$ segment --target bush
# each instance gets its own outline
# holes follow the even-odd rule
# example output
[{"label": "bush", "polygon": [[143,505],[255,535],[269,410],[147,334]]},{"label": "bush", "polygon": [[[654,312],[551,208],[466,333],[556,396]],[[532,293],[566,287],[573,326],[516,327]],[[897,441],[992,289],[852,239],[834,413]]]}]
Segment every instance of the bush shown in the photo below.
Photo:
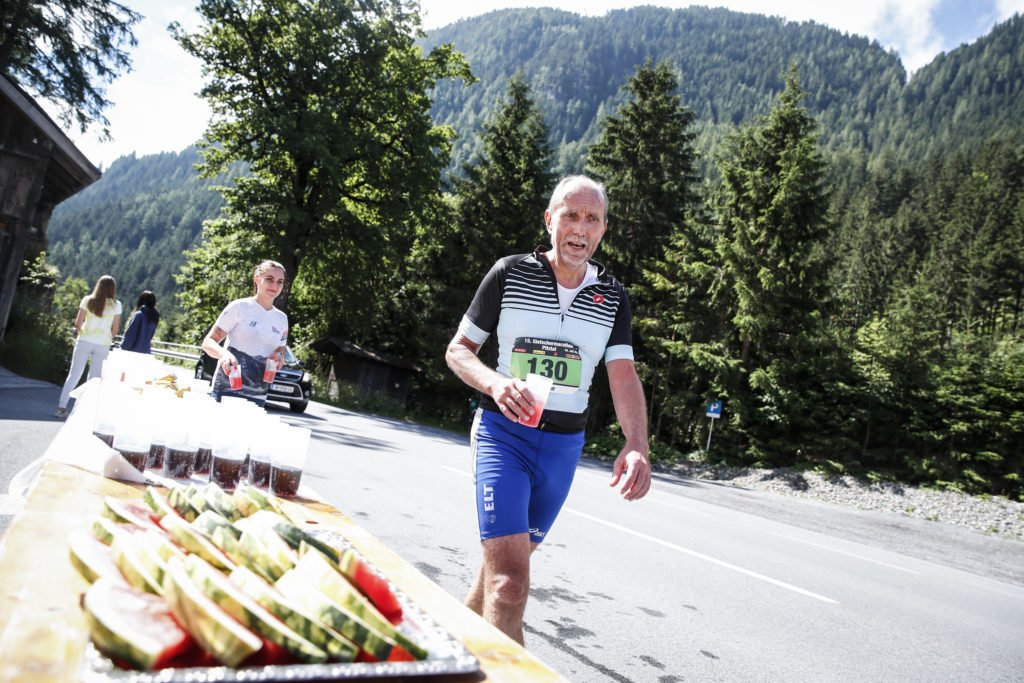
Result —
[{"label": "bush", "polygon": [[43,251],[34,259],[25,262],[22,275],[18,283],[4,338],[0,344],[0,364],[22,376],[62,384],[66,376],[74,343],[74,321],[80,301],[89,291],[89,285],[83,280],[74,277],[58,285],[59,271],[46,261],[46,255]]}]

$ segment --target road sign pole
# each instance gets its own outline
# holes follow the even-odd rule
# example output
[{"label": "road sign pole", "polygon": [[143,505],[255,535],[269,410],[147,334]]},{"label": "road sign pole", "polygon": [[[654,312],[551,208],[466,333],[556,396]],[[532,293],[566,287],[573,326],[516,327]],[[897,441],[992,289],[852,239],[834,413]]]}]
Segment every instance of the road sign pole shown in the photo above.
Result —
[{"label": "road sign pole", "polygon": [[706,456],[709,452],[713,428],[715,422],[715,418],[713,417],[709,419],[711,419],[711,426],[710,424],[708,439],[705,451]]}]

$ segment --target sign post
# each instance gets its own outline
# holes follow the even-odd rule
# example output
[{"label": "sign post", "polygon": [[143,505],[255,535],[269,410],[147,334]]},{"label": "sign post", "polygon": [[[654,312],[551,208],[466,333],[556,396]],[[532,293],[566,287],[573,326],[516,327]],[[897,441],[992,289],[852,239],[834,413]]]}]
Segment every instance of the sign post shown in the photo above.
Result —
[{"label": "sign post", "polygon": [[715,420],[721,417],[722,407],[722,401],[717,399],[713,400],[707,405],[706,414],[711,420],[708,437],[707,445],[705,451],[706,456],[709,452],[712,434]]}]

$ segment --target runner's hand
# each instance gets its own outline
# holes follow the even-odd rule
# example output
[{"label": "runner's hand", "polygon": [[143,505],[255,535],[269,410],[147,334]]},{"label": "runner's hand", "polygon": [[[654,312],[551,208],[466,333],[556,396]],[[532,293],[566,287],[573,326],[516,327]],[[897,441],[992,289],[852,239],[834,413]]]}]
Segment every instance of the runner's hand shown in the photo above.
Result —
[{"label": "runner's hand", "polygon": [[220,365],[222,370],[226,376],[229,376],[233,366],[238,366],[238,361],[229,351],[224,351],[220,357]]},{"label": "runner's hand", "polygon": [[518,422],[521,417],[525,419],[531,416],[534,411],[532,397],[524,382],[513,378],[504,378],[492,388],[491,396],[501,411],[508,419]]},{"label": "runner's hand", "polygon": [[609,485],[616,488],[622,480],[620,490],[625,500],[637,500],[645,496],[650,489],[652,481],[650,464],[648,459],[644,454],[627,443],[615,460],[613,467],[613,476]]}]

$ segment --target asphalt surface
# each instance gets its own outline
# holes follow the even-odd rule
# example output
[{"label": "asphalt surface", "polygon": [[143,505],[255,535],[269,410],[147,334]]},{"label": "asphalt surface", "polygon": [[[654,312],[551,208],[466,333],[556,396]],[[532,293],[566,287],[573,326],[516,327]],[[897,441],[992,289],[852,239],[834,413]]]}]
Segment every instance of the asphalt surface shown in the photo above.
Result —
[{"label": "asphalt surface", "polygon": [[[526,616],[526,647],[571,681],[627,681],[1022,681],[1024,675],[1024,543],[987,536],[957,527],[663,475],[645,500],[626,504],[609,486],[609,464],[583,461],[560,519],[534,558],[531,597]],[[283,420],[311,428],[314,433],[303,481],[459,599],[471,583],[479,558],[467,436],[312,404],[305,416],[278,410]],[[43,453],[62,422],[52,418],[58,387],[20,378],[0,369],[0,528],[5,528],[18,503],[5,494],[13,473]]]},{"label": "asphalt surface", "polygon": [[[531,598],[526,615],[526,646],[571,681],[597,681],[1021,681],[1024,662],[1024,542],[985,536],[962,528],[661,475],[645,500],[626,504],[608,486],[610,465],[584,461],[564,510],[548,539],[534,555]],[[306,416],[286,418],[315,430],[304,481],[455,596],[462,598],[471,583],[479,558],[467,437],[313,404]]]}]

